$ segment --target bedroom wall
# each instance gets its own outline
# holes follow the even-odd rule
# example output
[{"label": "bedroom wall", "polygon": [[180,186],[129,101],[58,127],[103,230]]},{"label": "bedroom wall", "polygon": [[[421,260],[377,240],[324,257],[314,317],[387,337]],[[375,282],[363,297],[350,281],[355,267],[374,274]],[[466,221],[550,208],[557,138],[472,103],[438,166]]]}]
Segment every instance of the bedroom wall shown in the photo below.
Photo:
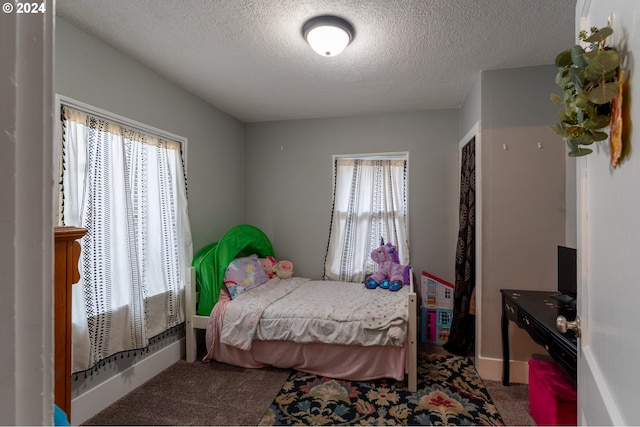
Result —
[{"label": "bedroom wall", "polygon": [[244,125],[239,121],[173,84],[153,71],[96,39],[57,16],[56,20],[55,89],[57,93],[114,113],[187,138],[187,163],[189,205],[194,251],[217,239],[228,228],[242,221],[244,210],[243,188],[244,150]]},{"label": "bedroom wall", "polygon": [[[566,207],[566,155],[564,142],[548,128],[555,123],[557,108],[549,99],[549,94],[556,91],[554,65],[500,70],[482,71],[480,77],[480,113],[482,148],[482,263],[481,323],[478,327],[478,348],[479,372],[485,378],[500,380],[502,359],[500,329],[501,301],[500,288],[550,290],[556,290],[556,245],[565,244],[568,215]],[[510,331],[511,337],[512,359],[524,362],[512,368],[512,379],[526,382],[526,362],[533,353],[547,353],[532,341],[525,332],[512,327]]]},{"label": "bedroom wall", "polygon": [[[144,66],[57,17],[56,21],[55,62],[55,92],[93,106],[187,138],[186,157],[190,217],[194,252],[214,240],[230,227],[243,221],[244,209],[244,124],[173,84]],[[184,347],[172,337],[152,347],[149,353],[123,359],[116,364],[108,364],[96,374],[72,382],[72,423],[78,424],[179,359]]]},{"label": "bedroom wall", "polygon": [[246,124],[246,193],[247,220],[263,229],[272,238],[277,256],[293,261],[298,275],[316,278],[322,277],[330,223],[333,178],[332,155],[339,154],[409,151],[409,217],[411,258],[415,271],[427,270],[448,280],[453,280],[455,245],[457,234],[457,214],[459,109],[452,109],[327,119],[272,122]]},{"label": "bedroom wall", "polygon": [[463,104],[460,110],[460,132],[459,139],[463,138],[481,118],[481,74],[478,73],[465,97]]}]

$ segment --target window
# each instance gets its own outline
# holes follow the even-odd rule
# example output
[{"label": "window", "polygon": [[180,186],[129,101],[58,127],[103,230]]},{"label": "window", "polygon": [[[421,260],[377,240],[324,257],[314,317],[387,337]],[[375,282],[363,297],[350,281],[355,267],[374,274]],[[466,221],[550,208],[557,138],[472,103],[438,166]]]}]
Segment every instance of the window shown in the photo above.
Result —
[{"label": "window", "polygon": [[73,328],[73,372],[83,371],[120,352],[147,347],[150,339],[184,322],[182,297],[192,256],[192,245],[187,206],[186,183],[182,157],[182,141],[160,134],[154,134],[121,117],[115,120],[106,113],[86,107],[81,109],[61,104],[61,120],[59,224],[86,228],[88,232],[81,240],[82,250],[79,263],[80,280],[73,288],[72,320]]},{"label": "window", "polygon": [[380,245],[381,238],[397,247],[401,265],[409,264],[407,204],[407,189],[408,153],[388,153],[390,154],[334,156],[334,188],[333,207],[329,242],[325,262],[324,278],[328,280],[363,282],[366,275],[374,272],[378,267],[370,258],[370,252]]}]

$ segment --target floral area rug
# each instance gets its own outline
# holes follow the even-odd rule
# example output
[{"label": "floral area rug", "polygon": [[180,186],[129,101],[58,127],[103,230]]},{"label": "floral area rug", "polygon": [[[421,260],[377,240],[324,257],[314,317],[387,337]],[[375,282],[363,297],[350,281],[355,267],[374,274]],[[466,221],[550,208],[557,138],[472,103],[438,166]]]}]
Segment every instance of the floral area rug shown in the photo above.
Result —
[{"label": "floral area rug", "polygon": [[354,381],[338,380],[300,372],[295,372],[289,377],[258,425],[505,425],[489,395],[470,358],[435,354],[420,354],[418,360],[418,391],[414,393],[408,392],[406,382],[393,380]]}]

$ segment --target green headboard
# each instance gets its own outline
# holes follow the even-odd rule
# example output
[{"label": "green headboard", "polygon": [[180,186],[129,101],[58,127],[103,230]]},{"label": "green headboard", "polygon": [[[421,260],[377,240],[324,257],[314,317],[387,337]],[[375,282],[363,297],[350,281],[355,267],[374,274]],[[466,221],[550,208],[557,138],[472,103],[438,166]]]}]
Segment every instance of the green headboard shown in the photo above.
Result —
[{"label": "green headboard", "polygon": [[270,240],[261,230],[254,226],[246,224],[240,224],[227,231],[218,242],[212,243],[201,249],[194,257],[192,264],[196,271],[196,279],[200,295],[197,310],[198,315],[208,316],[218,300],[221,289],[223,285],[225,272],[230,262],[240,254],[245,256],[256,254],[260,257],[275,256]]}]

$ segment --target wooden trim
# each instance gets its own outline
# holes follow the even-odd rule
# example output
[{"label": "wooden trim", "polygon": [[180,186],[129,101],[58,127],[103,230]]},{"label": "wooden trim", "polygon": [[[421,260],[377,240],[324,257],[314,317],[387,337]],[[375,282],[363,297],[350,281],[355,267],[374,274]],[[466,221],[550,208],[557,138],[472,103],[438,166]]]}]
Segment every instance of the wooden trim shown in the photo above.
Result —
[{"label": "wooden trim", "polygon": [[417,309],[417,297],[414,286],[413,269],[411,269],[410,278],[410,291],[408,297],[408,320],[409,318],[407,335],[408,345],[408,352],[407,356],[408,364],[408,390],[411,392],[417,392]]}]

